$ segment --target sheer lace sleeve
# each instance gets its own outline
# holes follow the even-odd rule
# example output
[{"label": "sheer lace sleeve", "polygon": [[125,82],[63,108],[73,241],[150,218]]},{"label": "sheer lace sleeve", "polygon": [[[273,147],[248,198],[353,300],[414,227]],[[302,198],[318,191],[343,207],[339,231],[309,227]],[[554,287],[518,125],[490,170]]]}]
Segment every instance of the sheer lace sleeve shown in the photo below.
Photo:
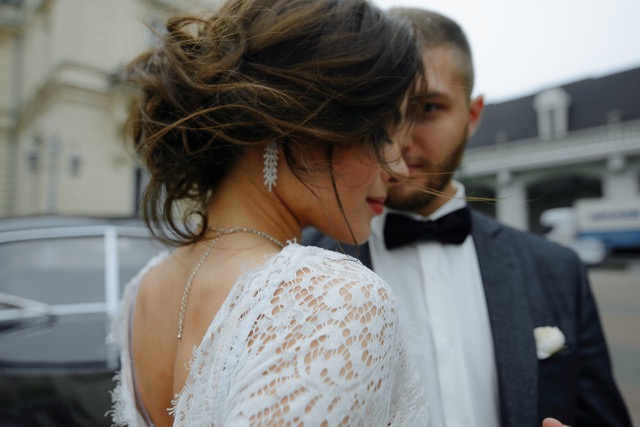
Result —
[{"label": "sheer lace sleeve", "polygon": [[414,372],[408,363],[399,334],[395,300],[386,284],[377,276],[354,259],[319,249],[290,245],[276,260],[259,269],[249,271],[243,276],[216,318],[224,318],[224,322],[214,322],[201,346],[195,351],[189,379],[174,408],[177,425],[208,425],[225,426],[246,425],[349,426],[426,425],[424,403],[418,390]]}]

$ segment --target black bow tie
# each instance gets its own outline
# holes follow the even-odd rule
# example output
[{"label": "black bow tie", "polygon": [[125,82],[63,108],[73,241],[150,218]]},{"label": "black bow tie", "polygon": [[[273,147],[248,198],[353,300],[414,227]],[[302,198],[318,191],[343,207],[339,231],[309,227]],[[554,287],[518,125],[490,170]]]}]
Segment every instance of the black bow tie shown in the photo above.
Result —
[{"label": "black bow tie", "polygon": [[436,241],[441,243],[454,244],[462,244],[471,231],[471,215],[469,209],[465,207],[450,213],[436,220],[421,221],[413,219],[405,215],[395,214],[391,213],[387,214],[384,229],[384,235],[385,245],[387,249],[392,249],[418,241]]}]

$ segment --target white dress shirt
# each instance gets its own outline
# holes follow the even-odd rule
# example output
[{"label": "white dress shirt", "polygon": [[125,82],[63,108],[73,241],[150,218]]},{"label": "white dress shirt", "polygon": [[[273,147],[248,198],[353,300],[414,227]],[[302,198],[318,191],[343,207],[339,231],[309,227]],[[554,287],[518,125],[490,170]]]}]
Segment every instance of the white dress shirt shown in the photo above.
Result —
[{"label": "white dress shirt", "polygon": [[[499,426],[498,388],[492,337],[482,281],[472,236],[468,236],[461,246],[432,242],[416,243],[389,251],[384,247],[383,230],[386,213],[373,219],[371,236],[369,240],[371,259],[374,271],[387,281],[395,292],[398,301],[400,322],[409,352],[413,355],[426,393],[433,427],[446,427]],[[466,205],[464,187],[456,181],[457,195],[427,218],[414,214],[404,213],[417,219],[436,219]]]}]

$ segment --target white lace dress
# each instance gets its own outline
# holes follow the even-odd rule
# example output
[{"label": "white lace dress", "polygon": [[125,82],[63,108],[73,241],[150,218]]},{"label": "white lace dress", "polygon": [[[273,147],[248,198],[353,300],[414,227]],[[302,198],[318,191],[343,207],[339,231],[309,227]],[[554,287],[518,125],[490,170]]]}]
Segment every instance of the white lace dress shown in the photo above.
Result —
[{"label": "white lace dress", "polygon": [[[354,258],[322,249],[291,243],[262,265],[250,269],[241,275],[209,327],[199,346],[194,348],[189,375],[184,388],[174,401],[175,426],[389,426],[428,426],[427,408],[415,371],[409,361],[399,332],[395,298],[386,283]],[[129,314],[142,275],[160,261],[161,257],[151,261],[129,284],[123,302],[120,316],[114,327],[114,337],[122,352],[122,366],[113,395],[114,404],[113,419],[117,425],[145,426],[144,408],[137,409],[129,348]]]}]

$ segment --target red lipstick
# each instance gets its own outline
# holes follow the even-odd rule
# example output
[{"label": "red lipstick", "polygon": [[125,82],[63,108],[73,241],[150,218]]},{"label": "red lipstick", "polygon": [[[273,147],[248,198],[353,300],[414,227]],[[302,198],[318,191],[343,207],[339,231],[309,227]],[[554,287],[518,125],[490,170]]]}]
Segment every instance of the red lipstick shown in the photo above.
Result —
[{"label": "red lipstick", "polygon": [[376,215],[381,215],[384,209],[384,198],[367,198],[367,202],[369,203],[373,210],[375,214]]}]

